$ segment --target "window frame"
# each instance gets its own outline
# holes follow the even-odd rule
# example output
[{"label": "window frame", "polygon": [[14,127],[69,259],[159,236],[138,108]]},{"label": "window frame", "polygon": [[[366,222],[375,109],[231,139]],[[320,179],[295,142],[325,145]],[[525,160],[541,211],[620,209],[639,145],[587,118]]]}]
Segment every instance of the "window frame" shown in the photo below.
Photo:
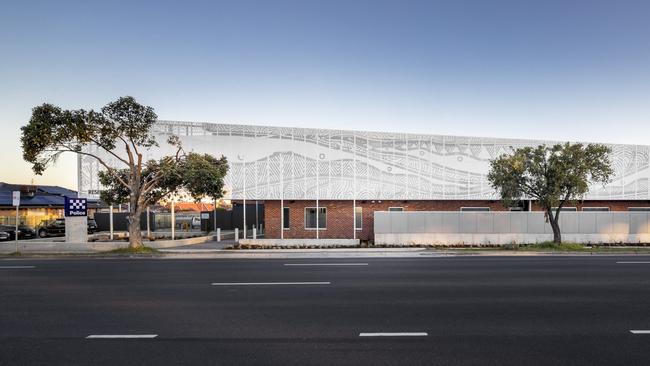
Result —
[{"label": "window frame", "polygon": [[628,207],[628,212],[650,212],[650,207]]},{"label": "window frame", "polygon": [[390,212],[403,212],[404,210],[404,208],[400,206],[394,206],[392,207],[388,207],[387,211],[388,210]]},{"label": "window frame", "polygon": [[[309,207],[305,207],[304,210],[304,217],[303,215],[304,223],[304,229],[307,230],[326,230],[327,228],[327,207],[323,207],[319,206],[318,209],[320,210],[324,210],[325,218],[325,225],[321,227],[317,221],[317,227],[310,228],[306,226],[308,221],[307,218],[307,210],[312,209],[316,210],[318,208],[315,206],[311,206]],[[318,219],[319,221],[322,214],[323,213],[318,213]]]},{"label": "window frame", "polygon": [[[290,230],[290,211],[291,213],[290,207],[283,207],[282,218],[282,230]],[[286,213],[285,211],[286,209]]]},{"label": "window frame", "polygon": [[[363,207],[357,206],[355,207],[354,216],[354,221],[355,229],[358,230],[362,230],[363,224]],[[357,210],[359,210],[359,217],[360,225],[357,225],[356,218],[357,220]]]},{"label": "window frame", "polygon": [[467,207],[462,207],[460,208],[460,212],[491,212],[491,208],[490,207],[480,206],[482,207],[474,206],[471,206]]},{"label": "window frame", "polygon": [[612,208],[608,207],[582,207],[581,211],[586,212],[610,212]]}]

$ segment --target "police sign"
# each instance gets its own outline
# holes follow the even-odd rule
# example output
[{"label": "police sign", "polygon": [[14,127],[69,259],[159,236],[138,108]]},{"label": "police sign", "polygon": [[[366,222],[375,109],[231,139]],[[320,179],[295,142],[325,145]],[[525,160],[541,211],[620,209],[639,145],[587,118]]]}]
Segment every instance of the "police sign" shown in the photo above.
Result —
[{"label": "police sign", "polygon": [[65,216],[70,217],[87,216],[87,202],[86,198],[81,198],[65,197]]}]

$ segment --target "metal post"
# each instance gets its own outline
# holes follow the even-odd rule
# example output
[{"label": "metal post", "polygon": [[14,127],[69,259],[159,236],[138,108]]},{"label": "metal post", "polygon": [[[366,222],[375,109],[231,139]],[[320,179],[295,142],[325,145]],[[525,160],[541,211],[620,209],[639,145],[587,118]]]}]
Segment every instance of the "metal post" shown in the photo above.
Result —
[{"label": "metal post", "polygon": [[353,239],[356,239],[356,177],[357,173],[356,168],[356,133],[353,138],[353,165],[354,163],[353,170]]},{"label": "metal post", "polygon": [[255,200],[255,228],[257,228],[259,227],[258,216],[258,200]]},{"label": "metal post", "polygon": [[151,237],[150,224],[150,207],[147,207],[146,212],[147,217],[146,218],[147,233],[147,237],[149,238]]},{"label": "metal post", "polygon": [[19,237],[18,230],[19,210],[19,206],[16,206],[16,215],[15,230],[14,234],[15,236],[15,240],[16,254],[18,251],[18,235]]},{"label": "metal post", "polygon": [[174,240],[175,238],[175,203],[173,199],[171,202],[171,240]]},{"label": "metal post", "polygon": [[280,175],[281,183],[280,181],[281,187],[281,195],[280,199],[281,207],[280,206],[281,211],[281,215],[280,232],[281,236],[280,239],[284,239],[284,219],[285,221],[284,214],[284,203],[283,205],[284,197],[284,165],[284,154],[282,154],[282,162],[281,166],[282,166]]},{"label": "metal post", "polygon": [[213,214],[213,227],[214,231],[217,231],[216,215],[217,211],[217,200],[216,197],[214,201]]},{"label": "metal post", "polygon": [[244,163],[244,170],[243,191],[243,239],[246,239],[247,224],[246,221],[246,179],[247,167],[245,161]]},{"label": "metal post", "polygon": [[113,214],[113,205],[110,205],[109,208],[110,212],[109,213],[109,224],[110,238],[111,242],[114,238],[114,233]]},{"label": "metal post", "polygon": [[316,239],[319,239],[319,166],[318,155],[316,158]]}]

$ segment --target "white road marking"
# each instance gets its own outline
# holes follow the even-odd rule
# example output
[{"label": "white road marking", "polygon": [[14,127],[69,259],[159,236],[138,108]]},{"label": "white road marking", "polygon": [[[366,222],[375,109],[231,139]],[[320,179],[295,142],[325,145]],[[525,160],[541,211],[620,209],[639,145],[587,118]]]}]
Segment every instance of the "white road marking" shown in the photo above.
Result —
[{"label": "white road marking", "polygon": [[0,269],[28,269],[35,268],[35,266],[0,266]]},{"label": "white road marking", "polygon": [[650,334],[650,330],[631,330],[629,331],[633,334]]},{"label": "white road marking", "polygon": [[286,266],[366,266],[369,264],[367,263],[287,263],[283,265]]},{"label": "white road marking", "polygon": [[650,261],[618,261],[615,263],[620,264],[650,264]]},{"label": "white road marking", "polygon": [[424,336],[428,336],[428,332],[380,332],[378,333],[361,333],[360,332],[359,337],[400,337],[404,336],[411,337]]},{"label": "white road marking", "polygon": [[138,334],[124,335],[112,334],[114,335],[108,334],[105,334],[101,335],[90,335],[85,338],[88,339],[147,339],[156,338],[158,334]]},{"label": "white road marking", "polygon": [[249,283],[212,283],[213,286],[246,286],[267,285],[330,285],[332,282],[251,282]]}]

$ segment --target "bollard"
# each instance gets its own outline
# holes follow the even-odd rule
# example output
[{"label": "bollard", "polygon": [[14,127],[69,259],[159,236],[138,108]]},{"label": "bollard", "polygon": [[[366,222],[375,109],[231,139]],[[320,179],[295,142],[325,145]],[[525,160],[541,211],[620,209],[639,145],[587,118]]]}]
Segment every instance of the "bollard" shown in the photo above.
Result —
[{"label": "bollard", "polygon": [[253,227],[252,232],[252,239],[256,239],[256,229],[257,228]]},{"label": "bollard", "polygon": [[110,238],[111,242],[114,238],[114,234],[113,219],[113,207],[114,206],[110,205],[109,210],[110,210],[109,215],[109,222]]},{"label": "bollard", "polygon": [[217,242],[220,242],[221,240],[221,229],[219,228],[217,228],[216,231]]},{"label": "bollard", "polygon": [[237,228],[235,228],[235,242],[238,243],[239,239],[239,229]]}]

